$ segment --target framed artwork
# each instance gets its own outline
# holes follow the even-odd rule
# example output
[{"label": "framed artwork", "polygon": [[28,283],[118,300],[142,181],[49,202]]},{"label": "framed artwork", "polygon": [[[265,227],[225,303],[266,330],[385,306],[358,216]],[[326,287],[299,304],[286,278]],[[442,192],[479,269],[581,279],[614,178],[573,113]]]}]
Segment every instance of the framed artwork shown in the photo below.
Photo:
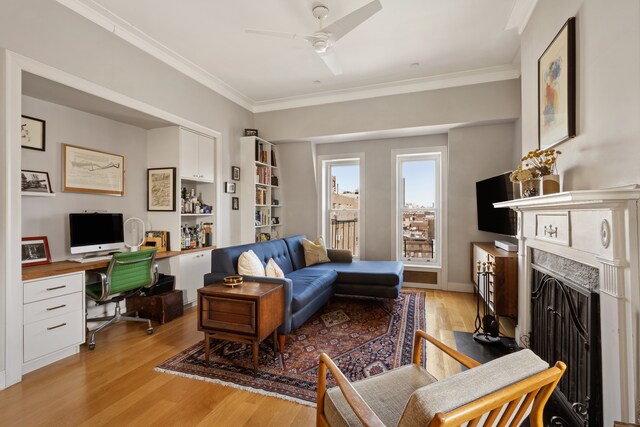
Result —
[{"label": "framed artwork", "polygon": [[45,138],[46,122],[43,120],[23,115],[21,118],[21,146],[24,148],[42,151],[45,151]]},{"label": "framed artwork", "polygon": [[240,179],[240,167],[234,166],[232,166],[232,180],[239,181]]},{"label": "framed artwork", "polygon": [[225,182],[225,192],[235,194],[236,190],[236,184],[232,182]]},{"label": "framed artwork", "polygon": [[38,236],[36,237],[26,237],[22,238],[21,258],[22,262],[22,266],[31,266],[47,264],[51,264],[51,256],[48,244],[47,236]]},{"label": "framed artwork", "polygon": [[176,211],[176,167],[169,167],[167,168],[151,168],[147,169],[147,211]]},{"label": "framed artwork", "polygon": [[46,172],[27,170],[21,170],[21,191],[23,195],[36,195],[53,194],[50,183],[49,174]]},{"label": "framed artwork", "polygon": [[237,197],[232,197],[232,210],[239,210],[239,198]]},{"label": "framed artwork", "polygon": [[244,135],[247,136],[258,136],[258,130],[256,129],[244,129]]},{"label": "framed artwork", "polygon": [[576,48],[575,35],[575,18],[570,18],[562,28],[545,51],[538,60],[538,113],[539,149],[546,149],[576,136],[576,109],[575,52]]},{"label": "framed artwork", "polygon": [[124,192],[124,156],[104,152],[70,145],[63,144],[64,184],[63,191],[123,196]]}]

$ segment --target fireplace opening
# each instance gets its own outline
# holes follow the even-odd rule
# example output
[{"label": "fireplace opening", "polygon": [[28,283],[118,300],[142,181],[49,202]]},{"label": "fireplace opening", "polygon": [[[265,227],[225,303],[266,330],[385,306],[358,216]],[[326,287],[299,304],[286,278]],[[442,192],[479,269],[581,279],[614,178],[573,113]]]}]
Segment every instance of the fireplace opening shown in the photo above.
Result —
[{"label": "fireplace opening", "polygon": [[551,364],[562,359],[567,365],[567,369],[545,410],[546,425],[557,426],[602,426],[602,390],[599,297],[598,290],[598,269],[549,253],[532,249],[532,259],[531,329],[530,342],[531,350],[544,360]]}]

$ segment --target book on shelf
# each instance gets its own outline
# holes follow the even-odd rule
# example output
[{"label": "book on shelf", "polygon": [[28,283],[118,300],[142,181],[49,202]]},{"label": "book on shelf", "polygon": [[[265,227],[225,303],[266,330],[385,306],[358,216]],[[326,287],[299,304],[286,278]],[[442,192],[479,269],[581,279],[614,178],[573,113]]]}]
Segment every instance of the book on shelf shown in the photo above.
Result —
[{"label": "book on shelf", "polygon": [[277,163],[275,153],[275,152],[272,148],[271,153],[271,166],[273,167],[277,167]]}]

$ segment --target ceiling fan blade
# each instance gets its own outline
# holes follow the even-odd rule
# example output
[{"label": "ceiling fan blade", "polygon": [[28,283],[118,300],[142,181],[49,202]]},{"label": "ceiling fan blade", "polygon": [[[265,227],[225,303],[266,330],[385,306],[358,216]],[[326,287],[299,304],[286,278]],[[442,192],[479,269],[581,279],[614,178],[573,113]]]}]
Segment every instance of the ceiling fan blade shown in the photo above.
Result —
[{"label": "ceiling fan blade", "polygon": [[297,34],[293,33],[289,33],[276,31],[264,30],[249,29],[245,29],[246,33],[256,34],[268,36],[288,39],[292,39],[301,38],[301,36]]},{"label": "ceiling fan blade", "polygon": [[379,0],[375,0],[356,10],[334,22],[323,29],[323,31],[331,33],[333,42],[338,40],[364,22],[376,13],[382,9],[382,5]]},{"label": "ceiling fan blade", "polygon": [[329,50],[323,53],[318,53],[318,56],[322,59],[325,64],[334,75],[342,75],[342,69],[338,61],[338,59],[333,50]]}]

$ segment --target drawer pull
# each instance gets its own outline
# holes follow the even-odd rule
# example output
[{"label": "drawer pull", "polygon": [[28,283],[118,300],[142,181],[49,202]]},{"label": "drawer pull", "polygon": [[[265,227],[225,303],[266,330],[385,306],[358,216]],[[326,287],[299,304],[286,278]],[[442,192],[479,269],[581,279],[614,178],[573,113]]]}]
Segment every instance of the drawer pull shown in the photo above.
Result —
[{"label": "drawer pull", "polygon": [[45,310],[50,311],[51,311],[66,307],[66,304],[64,304],[57,306],[48,308]]},{"label": "drawer pull", "polygon": [[550,237],[557,237],[558,229],[558,227],[554,227],[551,225],[547,226],[544,226],[544,234],[549,236]]},{"label": "drawer pull", "polygon": [[49,327],[48,326],[47,330],[51,330],[59,328],[67,325],[67,323],[63,323],[55,326]]},{"label": "drawer pull", "polygon": [[58,286],[50,288],[46,288],[47,291],[51,291],[65,288],[67,286],[65,285],[60,285],[62,286]]}]

